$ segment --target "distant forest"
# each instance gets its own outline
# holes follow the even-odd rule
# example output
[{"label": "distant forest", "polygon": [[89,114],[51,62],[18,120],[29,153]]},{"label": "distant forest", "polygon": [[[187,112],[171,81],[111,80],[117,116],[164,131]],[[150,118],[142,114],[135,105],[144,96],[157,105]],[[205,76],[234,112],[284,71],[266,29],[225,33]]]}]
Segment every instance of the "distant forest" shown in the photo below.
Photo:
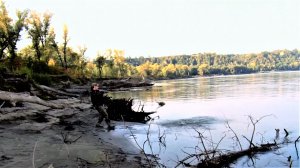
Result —
[{"label": "distant forest", "polygon": [[269,71],[300,70],[300,51],[296,49],[291,51],[287,50],[278,50],[271,52],[262,52],[258,54],[238,54],[220,55],[213,53],[201,53],[190,55],[165,56],[163,57],[149,57],[129,58],[125,61],[136,67],[139,73],[145,76],[152,78],[171,78],[186,77],[198,75],[202,76],[211,75],[219,75],[242,74]]}]

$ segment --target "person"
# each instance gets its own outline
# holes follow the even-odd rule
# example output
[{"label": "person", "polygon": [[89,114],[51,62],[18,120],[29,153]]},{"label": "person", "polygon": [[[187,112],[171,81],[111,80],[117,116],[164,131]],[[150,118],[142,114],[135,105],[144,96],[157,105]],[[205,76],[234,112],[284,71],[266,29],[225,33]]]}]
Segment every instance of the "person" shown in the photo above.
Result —
[{"label": "person", "polygon": [[93,105],[98,112],[99,114],[98,121],[96,125],[96,127],[103,127],[101,124],[104,119],[108,127],[108,129],[112,129],[115,127],[111,126],[111,125],[109,117],[107,111],[107,103],[104,95],[105,91],[100,89],[101,86],[97,83],[93,83],[91,87],[91,100]]}]

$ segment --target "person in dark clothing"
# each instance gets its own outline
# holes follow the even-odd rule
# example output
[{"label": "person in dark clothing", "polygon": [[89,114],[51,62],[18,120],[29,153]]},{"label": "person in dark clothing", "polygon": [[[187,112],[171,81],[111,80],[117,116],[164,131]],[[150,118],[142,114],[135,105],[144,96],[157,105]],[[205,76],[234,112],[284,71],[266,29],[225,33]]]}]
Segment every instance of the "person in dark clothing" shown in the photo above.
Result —
[{"label": "person in dark clothing", "polygon": [[96,127],[102,127],[101,124],[104,118],[109,130],[115,128],[112,126],[111,125],[109,117],[107,111],[107,107],[108,109],[106,100],[107,102],[105,95],[104,96],[105,91],[100,89],[100,85],[96,83],[93,83],[91,87],[91,99],[92,103],[95,108],[99,113],[98,121],[96,125]]}]

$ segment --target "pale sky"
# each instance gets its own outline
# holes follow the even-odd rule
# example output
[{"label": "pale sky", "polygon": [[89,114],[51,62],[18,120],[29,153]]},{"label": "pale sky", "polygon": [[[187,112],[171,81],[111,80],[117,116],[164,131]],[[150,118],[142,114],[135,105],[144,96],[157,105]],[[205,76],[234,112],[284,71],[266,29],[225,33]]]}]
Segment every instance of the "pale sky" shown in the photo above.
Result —
[{"label": "pale sky", "polygon": [[62,35],[63,25],[67,24],[69,28],[70,42],[71,46],[76,48],[85,44],[88,49],[86,55],[91,58],[97,55],[97,51],[103,51],[108,48],[125,50],[125,56],[160,56],[182,54],[190,54],[202,52],[215,52],[220,54],[255,53],[263,51],[270,51],[278,49],[300,49],[300,0],[4,0],[10,12],[11,16],[16,9],[28,9],[40,12],[50,11],[53,15],[52,24],[57,35],[56,40],[62,44]]}]

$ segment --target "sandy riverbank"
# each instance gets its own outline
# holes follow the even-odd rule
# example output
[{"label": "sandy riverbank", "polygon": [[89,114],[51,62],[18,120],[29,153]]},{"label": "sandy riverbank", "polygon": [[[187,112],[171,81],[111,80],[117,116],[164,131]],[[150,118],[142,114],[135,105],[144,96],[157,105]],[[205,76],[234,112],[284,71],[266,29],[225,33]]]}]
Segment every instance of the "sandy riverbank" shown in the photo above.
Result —
[{"label": "sandy riverbank", "polygon": [[[64,104],[65,109],[53,109],[39,105],[28,103],[24,103],[24,107],[6,108],[0,108],[0,167],[7,168],[30,167],[48,168],[52,166],[56,168],[61,167],[133,167],[147,167],[144,160],[143,156],[140,152],[129,140],[124,137],[114,135],[105,128],[95,128],[98,114],[96,110],[91,109],[91,103],[87,100],[73,98],[71,99],[52,100],[53,103]],[[124,123],[116,122],[113,123],[117,126]]]}]

